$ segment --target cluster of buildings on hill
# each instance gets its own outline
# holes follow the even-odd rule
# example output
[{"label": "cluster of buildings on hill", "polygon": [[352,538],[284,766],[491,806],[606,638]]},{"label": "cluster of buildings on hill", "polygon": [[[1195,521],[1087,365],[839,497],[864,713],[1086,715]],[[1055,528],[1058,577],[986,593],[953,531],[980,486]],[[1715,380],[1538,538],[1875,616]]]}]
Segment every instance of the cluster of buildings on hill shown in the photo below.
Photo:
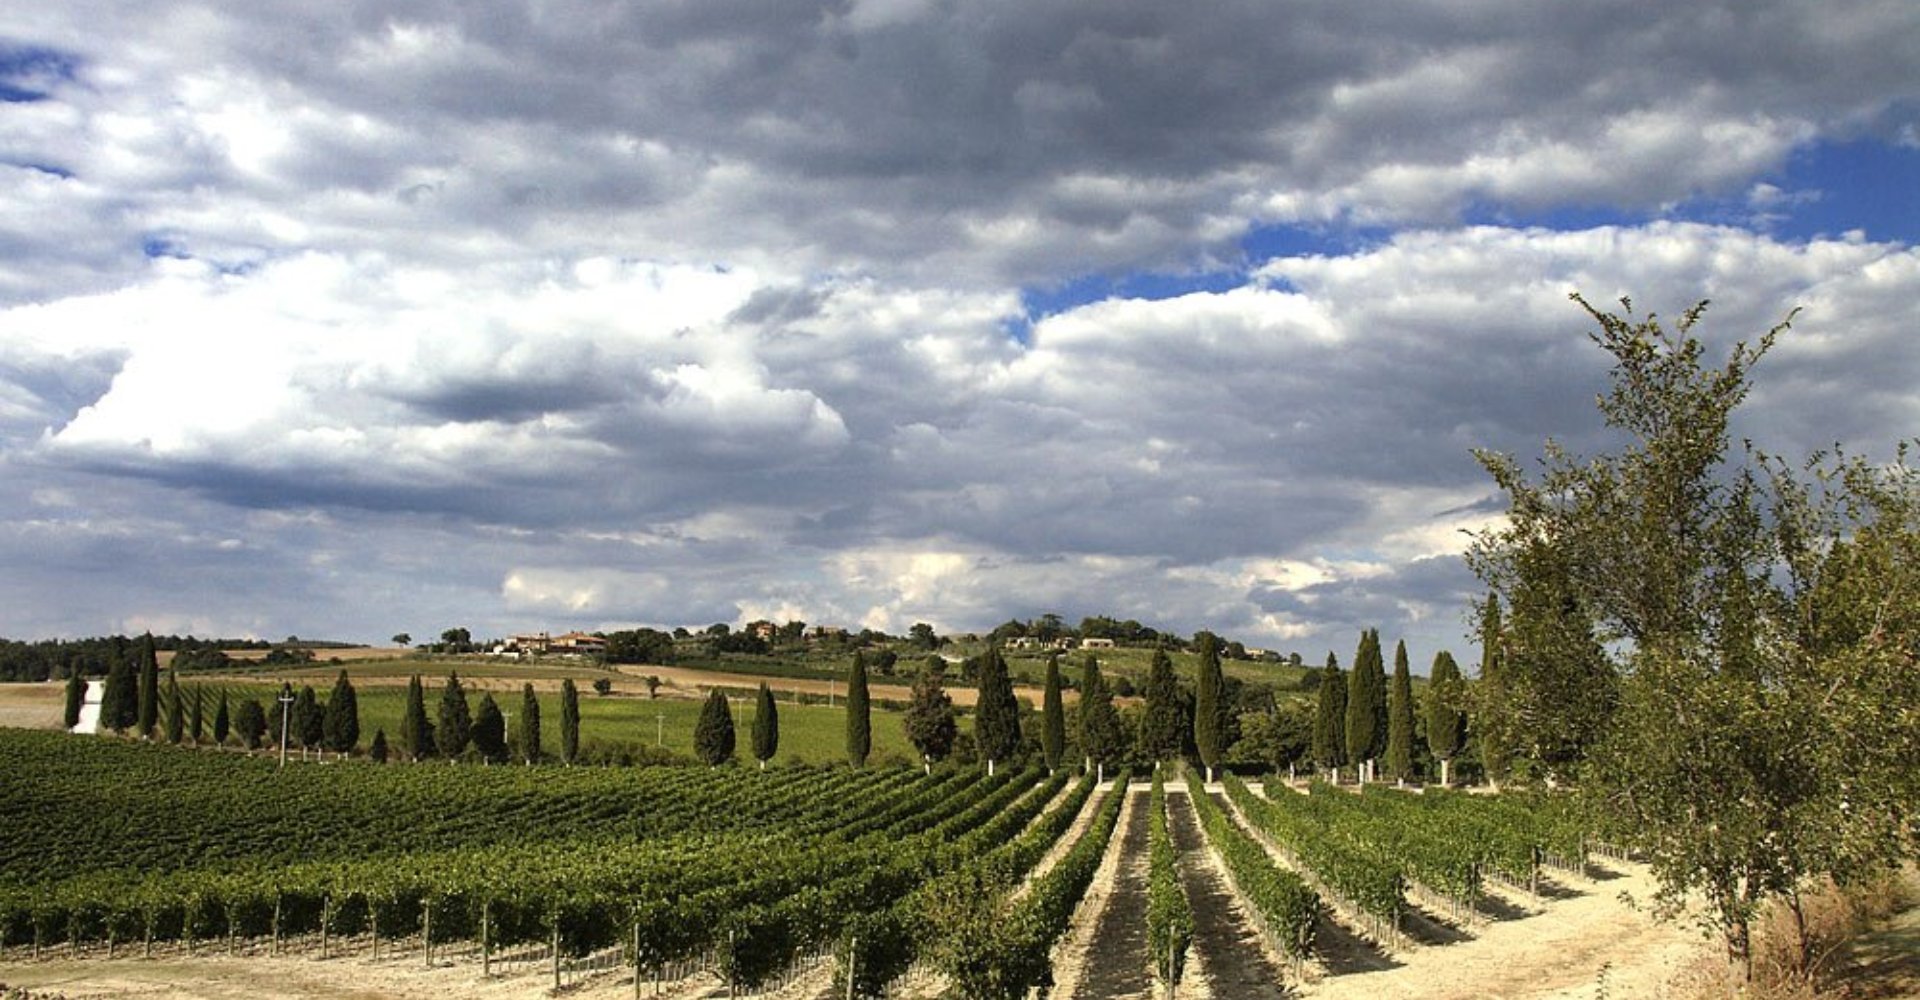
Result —
[{"label": "cluster of buildings on hill", "polygon": [[609,642],[605,638],[575,631],[554,637],[544,632],[513,634],[487,651],[492,655],[519,658],[528,656],[553,654],[589,656],[605,654]]}]

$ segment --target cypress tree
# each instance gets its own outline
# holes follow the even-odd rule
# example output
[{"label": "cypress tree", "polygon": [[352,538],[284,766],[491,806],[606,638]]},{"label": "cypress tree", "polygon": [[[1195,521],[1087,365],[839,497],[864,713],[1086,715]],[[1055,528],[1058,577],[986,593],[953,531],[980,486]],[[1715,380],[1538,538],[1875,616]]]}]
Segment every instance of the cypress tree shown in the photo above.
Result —
[{"label": "cypress tree", "polygon": [[1386,773],[1399,780],[1412,778],[1412,762],[1414,727],[1414,710],[1410,670],[1404,641],[1400,641],[1396,646],[1395,665],[1389,692],[1387,745],[1385,753]]},{"label": "cypress tree", "polygon": [[125,658],[112,660],[104,688],[101,709],[100,726],[118,733],[123,733],[137,721],[137,702],[136,683],[132,663]]},{"label": "cypress tree", "polygon": [[[1482,652],[1480,672],[1481,697],[1477,702],[1482,705],[1504,701],[1502,690],[1505,683],[1503,658],[1500,653],[1503,633],[1501,604],[1496,593],[1490,592],[1481,614],[1480,640]],[[1490,724],[1493,720],[1483,711],[1480,717],[1471,721],[1470,726],[1479,742],[1480,758],[1490,781],[1497,782],[1505,777],[1510,764],[1510,750],[1498,726]]]},{"label": "cypress tree", "polygon": [[70,730],[78,725],[84,702],[84,696],[86,689],[86,682],[79,671],[75,669],[70,674],[66,683],[63,719],[64,727]]},{"label": "cypress tree", "polygon": [[204,721],[204,693],[201,686],[195,685],[191,691],[188,716],[188,728],[191,741],[197,746],[202,742],[205,732]]},{"label": "cypress tree", "polygon": [[225,745],[231,730],[231,717],[227,692],[223,689],[220,694],[219,700],[213,724],[213,737],[216,745]]},{"label": "cypress tree", "polygon": [[863,767],[871,749],[871,729],[867,669],[864,656],[856,651],[850,670],[846,703],[846,748],[849,761],[855,768]]},{"label": "cypress tree", "polygon": [[166,741],[176,745],[182,742],[185,732],[185,708],[177,679],[177,672],[170,664],[162,696],[162,723]]},{"label": "cypress tree", "polygon": [[523,758],[528,765],[532,765],[540,758],[542,741],[540,707],[533,685],[529,682],[523,685],[521,712],[518,730],[518,738],[522,751]]},{"label": "cypress tree", "polygon": [[1345,746],[1348,759],[1357,766],[1378,758],[1385,741],[1386,678],[1377,630],[1365,630],[1362,635],[1353,670],[1349,673],[1345,725]]},{"label": "cypress tree", "polygon": [[1463,747],[1465,738],[1465,718],[1457,705],[1461,690],[1461,677],[1457,664],[1449,651],[1443,650],[1436,654],[1432,668],[1428,699],[1428,743],[1434,757],[1440,761],[1442,768],[1441,781],[1444,786],[1451,781],[1450,762]]},{"label": "cypress tree", "polygon": [[343,668],[339,673],[326,705],[323,720],[323,740],[326,748],[340,755],[350,754],[357,746],[360,733],[356,692]]},{"label": "cypress tree", "polygon": [[579,755],[580,721],[578,691],[572,679],[563,680],[561,714],[561,758],[564,763],[570,765],[576,761]]},{"label": "cypress tree", "polygon": [[1198,638],[1199,659],[1194,718],[1194,741],[1207,773],[1207,781],[1212,782],[1215,769],[1225,758],[1227,736],[1228,710],[1223,694],[1224,678],[1220,659],[1218,638],[1210,632],[1201,632]]},{"label": "cypress tree", "polygon": [[1140,721],[1139,748],[1142,755],[1157,762],[1171,759],[1180,753],[1183,742],[1178,684],[1170,658],[1164,649],[1157,649],[1152,659],[1145,689],[1145,707]]},{"label": "cypress tree", "polygon": [[759,686],[756,697],[756,705],[752,736],[752,753],[763,771],[777,752],[779,739],[779,725],[777,707],[772,693],[767,683],[763,681]]},{"label": "cypress tree", "polygon": [[235,713],[234,728],[243,746],[249,750],[257,750],[261,745],[267,729],[266,713],[258,699],[246,699],[240,703]]},{"label": "cypress tree", "polygon": [[311,685],[303,685],[294,703],[293,728],[303,754],[310,750],[319,751],[324,748],[326,707],[319,702]]},{"label": "cypress tree", "polygon": [[975,726],[975,739],[981,755],[987,759],[991,774],[997,761],[1006,759],[1018,748],[1021,736],[1018,703],[1014,696],[1006,665],[997,648],[989,648],[982,658],[979,673]]},{"label": "cypress tree", "polygon": [[716,766],[733,758],[735,747],[735,730],[729,705],[724,694],[717,689],[711,692],[703,708],[694,733],[694,747],[697,758],[710,766]]},{"label": "cypress tree", "polygon": [[906,736],[922,757],[925,768],[930,770],[931,764],[944,759],[951,751],[958,734],[957,724],[951,698],[943,689],[944,660],[930,656],[916,678],[912,690],[910,703],[903,720]]},{"label": "cypress tree", "polygon": [[1080,744],[1091,768],[1104,764],[1120,752],[1125,737],[1124,728],[1112,702],[1112,693],[1105,683],[1095,655],[1088,652],[1083,659],[1078,717]]},{"label": "cypress tree", "polygon": [[1065,747],[1065,722],[1061,691],[1058,655],[1054,654],[1048,657],[1044,685],[1041,742],[1044,760],[1050,772],[1059,766]]},{"label": "cypress tree", "polygon": [[1334,653],[1329,652],[1326,665],[1321,674],[1312,738],[1312,754],[1316,766],[1334,771],[1337,781],[1337,770],[1347,762],[1345,738],[1345,721],[1347,698],[1347,683]]},{"label": "cypress tree", "polygon": [[504,764],[508,759],[504,716],[490,692],[486,692],[474,716],[471,727],[471,738],[475,749],[486,764]]},{"label": "cypress tree", "polygon": [[423,686],[420,675],[416,674],[410,678],[400,734],[404,751],[416,762],[437,755],[435,735],[424,708]]},{"label": "cypress tree", "polygon": [[370,760],[377,764],[385,764],[388,760],[390,752],[384,729],[377,729],[370,746],[368,755]]},{"label": "cypress tree", "polygon": [[471,738],[472,717],[464,690],[457,677],[457,672],[451,672],[443,691],[439,707],[435,738],[440,754],[451,761],[457,759],[465,750]]},{"label": "cypress tree", "polygon": [[157,653],[151,632],[143,635],[137,650],[139,660],[136,731],[144,738],[152,738],[158,722],[159,696],[159,681]]}]

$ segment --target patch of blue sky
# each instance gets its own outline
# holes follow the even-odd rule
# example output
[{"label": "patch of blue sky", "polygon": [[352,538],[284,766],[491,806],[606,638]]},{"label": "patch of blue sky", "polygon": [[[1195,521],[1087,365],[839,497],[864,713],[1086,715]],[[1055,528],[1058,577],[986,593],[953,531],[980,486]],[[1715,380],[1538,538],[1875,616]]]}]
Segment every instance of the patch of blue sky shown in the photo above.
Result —
[{"label": "patch of blue sky", "polygon": [[51,95],[48,89],[52,84],[74,80],[79,67],[79,59],[74,55],[44,46],[27,44],[0,38],[0,103],[27,103],[45,100]]}]

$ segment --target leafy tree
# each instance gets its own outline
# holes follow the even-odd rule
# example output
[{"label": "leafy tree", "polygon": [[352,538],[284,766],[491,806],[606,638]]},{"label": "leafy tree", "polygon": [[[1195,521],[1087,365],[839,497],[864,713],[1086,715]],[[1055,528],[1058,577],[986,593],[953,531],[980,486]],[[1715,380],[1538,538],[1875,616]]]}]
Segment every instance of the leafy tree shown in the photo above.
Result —
[{"label": "leafy tree", "polygon": [[975,738],[981,754],[988,762],[991,774],[996,762],[1008,758],[1018,748],[1021,736],[1019,710],[1005,662],[996,647],[990,647],[981,659],[975,720]]},{"label": "leafy tree", "polygon": [[1151,662],[1145,690],[1145,706],[1139,722],[1138,748],[1143,756],[1156,761],[1168,760],[1178,755],[1183,743],[1179,705],[1178,684],[1170,658],[1164,649],[1156,649]]},{"label": "leafy tree", "polygon": [[83,706],[87,683],[79,671],[77,669],[69,675],[65,688],[65,697],[63,719],[64,727],[70,730],[78,725]]},{"label": "leafy tree", "polygon": [[561,724],[561,757],[563,762],[571,766],[579,756],[580,722],[579,697],[577,688],[572,679],[568,678],[563,681],[562,689]]},{"label": "leafy tree", "polygon": [[[1800,890],[1827,875],[1844,882],[1885,870],[1914,849],[1920,733],[1910,708],[1920,702],[1920,472],[1908,465],[1904,447],[1891,465],[1820,455],[1799,467],[1748,450],[1744,461],[1729,459],[1729,416],[1748,393],[1750,372],[1787,326],[1782,322],[1753,345],[1738,344],[1715,366],[1692,331],[1705,309],[1696,305],[1670,333],[1652,316],[1602,312],[1575,297],[1600,328],[1593,338],[1612,358],[1611,385],[1599,401],[1603,417],[1624,442],[1614,453],[1579,459],[1550,442],[1538,481],[1511,457],[1482,452],[1479,460],[1510,499],[1505,527],[1480,535],[1469,554],[1472,567],[1513,611],[1496,677],[1508,690],[1605,689],[1593,668],[1544,663],[1540,653],[1555,647],[1589,658],[1591,638],[1617,680],[1617,703],[1595,723],[1596,738],[1560,763],[1547,756],[1567,749],[1544,731],[1557,720],[1511,715],[1528,698],[1495,698],[1483,705],[1487,728],[1512,734],[1515,763],[1573,774],[1609,833],[1646,854],[1669,912],[1691,897],[1702,902],[1733,958],[1751,968],[1750,927],[1761,905],[1776,898],[1802,918]],[[1812,949],[1803,933],[1798,954],[1804,970]]]},{"label": "leafy tree", "polygon": [[523,687],[518,733],[518,740],[525,762],[531,766],[540,758],[542,742],[540,705],[532,684],[528,681]]},{"label": "leafy tree", "polygon": [[213,737],[216,745],[225,745],[232,728],[232,724],[227,693],[222,689],[219,700],[213,724]]},{"label": "leafy tree", "polygon": [[1431,670],[1427,710],[1427,738],[1432,755],[1442,763],[1441,781],[1443,785],[1451,782],[1450,763],[1465,745],[1466,719],[1459,707],[1463,694],[1463,683],[1458,666],[1450,652],[1443,650],[1436,654]]},{"label": "leafy tree", "polygon": [[233,720],[234,730],[246,750],[255,750],[259,748],[267,731],[266,713],[258,699],[247,699],[240,702]]},{"label": "leafy tree", "polygon": [[412,638],[410,634],[405,632],[395,633],[391,638],[391,642],[396,646],[405,647],[412,645]]},{"label": "leafy tree", "polygon": [[1206,769],[1208,782],[1212,782],[1215,768],[1224,762],[1228,743],[1228,707],[1223,693],[1224,681],[1221,664],[1219,639],[1212,632],[1201,632],[1198,637],[1198,668],[1194,722],[1194,741]]},{"label": "leafy tree", "polygon": [[1348,677],[1345,729],[1345,748],[1349,760],[1356,765],[1375,759],[1384,748],[1386,723],[1386,679],[1377,630],[1365,630],[1362,635],[1353,670]]},{"label": "leafy tree", "polygon": [[455,627],[444,630],[441,635],[441,642],[447,652],[466,652],[472,647],[471,632],[466,627]]},{"label": "leafy tree", "polygon": [[916,623],[910,627],[908,634],[908,643],[915,648],[931,652],[939,646],[940,640],[932,627],[926,623]]},{"label": "leafy tree", "polygon": [[1080,745],[1090,768],[1102,765],[1120,755],[1126,739],[1125,728],[1113,704],[1112,693],[1105,682],[1094,654],[1088,653],[1083,656],[1078,715]]},{"label": "leafy tree", "polygon": [[471,737],[473,745],[485,764],[504,764],[509,759],[504,716],[490,692],[485,692],[474,716],[471,728]]},{"label": "leafy tree", "polygon": [[135,725],[138,733],[145,738],[151,738],[157,725],[159,692],[158,658],[153,638],[150,632],[143,635],[137,650],[138,664],[137,714]]},{"label": "leafy tree", "polygon": [[774,697],[767,683],[762,681],[756,695],[756,706],[752,737],[752,753],[763,771],[777,752],[779,741],[779,729],[778,712]]},{"label": "leafy tree", "polygon": [[183,741],[185,733],[185,706],[177,678],[177,671],[170,666],[167,672],[161,699],[162,717],[162,727],[167,743],[178,744]]},{"label": "leafy tree", "polygon": [[930,657],[916,678],[912,688],[910,702],[903,720],[907,738],[920,754],[929,770],[932,763],[945,759],[952,750],[958,733],[956,720],[951,698],[943,688],[944,662],[937,657]]},{"label": "leafy tree", "polygon": [[1410,669],[1404,640],[1396,645],[1395,664],[1388,696],[1388,728],[1384,763],[1388,775],[1402,781],[1413,777],[1414,709]]},{"label": "leafy tree", "polygon": [[[592,683],[592,687],[597,696],[604,697],[611,694],[613,687],[613,682],[610,678],[604,677],[600,677],[595,679]],[[650,685],[650,697],[653,689]]]},{"label": "leafy tree", "polygon": [[198,685],[194,685],[189,699],[188,730],[191,741],[196,745],[201,743],[205,734],[204,706],[205,700],[203,689]]},{"label": "leafy tree", "polygon": [[407,755],[417,762],[438,754],[434,731],[425,711],[423,687],[420,675],[414,674],[409,681],[400,732],[401,744]]},{"label": "leafy tree", "polygon": [[323,724],[323,742],[326,748],[340,755],[350,754],[357,747],[360,731],[356,692],[344,669],[339,672],[324,711]]},{"label": "leafy tree", "polygon": [[435,738],[440,755],[450,760],[455,760],[465,751],[472,735],[472,717],[467,698],[456,672],[451,672],[443,689],[438,711]]},{"label": "leafy tree", "polygon": [[1057,654],[1048,657],[1044,685],[1041,736],[1042,753],[1047,767],[1051,771],[1059,766],[1065,747],[1065,721],[1058,658]]},{"label": "leafy tree", "polygon": [[850,668],[846,701],[846,749],[849,761],[856,768],[863,767],[871,748],[871,726],[868,688],[867,665],[863,654],[856,651]]},{"label": "leafy tree", "polygon": [[694,741],[696,757],[710,766],[716,766],[731,759],[735,750],[735,730],[729,704],[722,691],[714,690],[709,695],[695,728]]},{"label": "leafy tree", "polygon": [[369,748],[368,756],[371,761],[377,764],[383,764],[388,761],[390,754],[390,749],[383,729],[377,729]]},{"label": "leafy tree", "polygon": [[1329,652],[1326,664],[1321,674],[1312,738],[1312,755],[1316,766],[1333,772],[1337,777],[1338,769],[1349,761],[1346,749],[1345,724],[1348,684],[1341,671],[1335,654]]},{"label": "leafy tree", "polygon": [[304,685],[296,698],[293,709],[293,727],[303,753],[309,750],[319,750],[324,746],[325,728],[325,707],[318,702],[315,693],[310,685]]}]

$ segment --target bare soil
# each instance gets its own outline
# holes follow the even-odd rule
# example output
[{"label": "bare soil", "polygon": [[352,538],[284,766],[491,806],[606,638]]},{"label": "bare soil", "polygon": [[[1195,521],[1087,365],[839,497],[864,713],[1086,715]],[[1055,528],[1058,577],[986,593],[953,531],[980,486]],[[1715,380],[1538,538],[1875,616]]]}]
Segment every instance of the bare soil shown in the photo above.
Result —
[{"label": "bare soil", "polygon": [[1055,952],[1055,996],[1077,1000],[1145,1000],[1154,994],[1146,950],[1146,881],[1149,814],[1147,792],[1130,792],[1120,823],[1120,834],[1113,839],[1075,918],[1075,929]]}]

